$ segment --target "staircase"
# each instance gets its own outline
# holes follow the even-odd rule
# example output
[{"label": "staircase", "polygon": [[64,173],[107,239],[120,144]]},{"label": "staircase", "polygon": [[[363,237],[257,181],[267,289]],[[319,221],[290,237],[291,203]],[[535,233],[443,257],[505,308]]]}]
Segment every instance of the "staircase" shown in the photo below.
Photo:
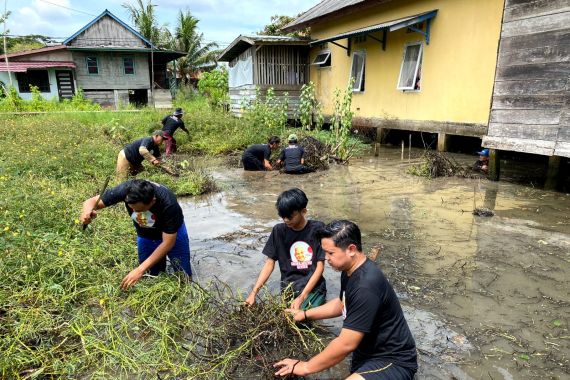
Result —
[{"label": "staircase", "polygon": [[164,89],[155,89],[153,94],[154,98],[154,104],[155,108],[172,108],[172,96],[170,90]]}]

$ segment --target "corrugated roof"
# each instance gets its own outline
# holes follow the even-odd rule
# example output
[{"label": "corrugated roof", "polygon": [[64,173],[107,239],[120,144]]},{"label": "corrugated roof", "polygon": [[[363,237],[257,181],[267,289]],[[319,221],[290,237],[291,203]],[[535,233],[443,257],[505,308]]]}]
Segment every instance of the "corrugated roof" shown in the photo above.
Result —
[{"label": "corrugated roof", "polygon": [[381,30],[387,30],[391,32],[432,18],[436,16],[438,10],[432,10],[430,11],[382,23],[369,26],[340,34],[330,37],[324,38],[319,40],[311,41],[311,45],[334,41],[360,35],[364,35]]},{"label": "corrugated roof", "polygon": [[[55,46],[47,47],[35,49],[30,50],[7,54],[8,58],[15,57],[44,53],[54,51],[67,49],[67,46],[63,45],[59,45]],[[4,55],[0,55],[0,60],[4,60]]]},{"label": "corrugated roof", "polygon": [[347,9],[358,5],[361,6],[367,5],[372,6],[387,2],[393,0],[376,0],[372,1],[368,0],[326,0],[322,1],[305,12],[299,17],[281,29],[287,31],[305,28],[319,19],[341,11],[346,11]]},{"label": "corrugated roof", "polygon": [[59,68],[75,68],[76,66],[74,62],[70,61],[15,61],[13,62],[9,61],[8,64],[5,62],[0,62],[0,72],[25,72],[29,69],[36,69]]},{"label": "corrugated roof", "polygon": [[239,35],[219,56],[217,61],[228,62],[232,60],[244,51],[250,47],[256,45],[307,45],[311,41],[307,38],[283,36],[253,35]]}]

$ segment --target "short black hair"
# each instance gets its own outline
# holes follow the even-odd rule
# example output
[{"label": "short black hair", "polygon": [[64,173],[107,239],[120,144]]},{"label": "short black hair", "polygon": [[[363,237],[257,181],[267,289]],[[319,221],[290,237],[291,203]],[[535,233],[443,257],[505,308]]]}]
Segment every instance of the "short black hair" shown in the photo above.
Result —
[{"label": "short black hair", "polygon": [[292,188],[281,193],[278,197],[276,203],[276,207],[278,211],[278,215],[282,218],[290,218],[295,211],[300,211],[306,208],[308,203],[308,199],[305,193],[301,189],[297,188]]},{"label": "short black hair", "polygon": [[362,252],[361,233],[359,227],[354,222],[346,220],[334,220],[323,228],[317,231],[316,235],[319,240],[326,238],[332,239],[336,247],[343,249],[347,249],[349,245],[354,244],[358,250]]},{"label": "short black hair", "polygon": [[155,195],[155,187],[151,182],[144,180],[136,179],[132,180],[127,189],[127,193],[124,201],[128,204],[132,204],[140,202],[147,204],[151,203]]},{"label": "short black hair", "polygon": [[281,140],[280,137],[274,135],[274,136],[269,137],[268,142],[269,145],[274,144],[280,144]]}]

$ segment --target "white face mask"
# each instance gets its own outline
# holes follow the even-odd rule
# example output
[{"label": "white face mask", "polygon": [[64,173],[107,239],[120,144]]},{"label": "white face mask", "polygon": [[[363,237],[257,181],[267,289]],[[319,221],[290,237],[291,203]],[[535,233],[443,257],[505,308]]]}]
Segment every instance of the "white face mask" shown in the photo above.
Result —
[{"label": "white face mask", "polygon": [[145,211],[141,212],[132,212],[131,217],[140,227],[145,228],[150,228],[154,227],[155,221],[155,217],[153,213],[149,211]]}]

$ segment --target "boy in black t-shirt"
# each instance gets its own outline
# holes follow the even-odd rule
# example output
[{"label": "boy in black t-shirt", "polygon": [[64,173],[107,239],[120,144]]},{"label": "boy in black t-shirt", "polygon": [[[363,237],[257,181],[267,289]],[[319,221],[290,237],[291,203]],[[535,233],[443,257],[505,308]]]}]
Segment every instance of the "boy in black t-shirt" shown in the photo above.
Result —
[{"label": "boy in black t-shirt", "polygon": [[130,174],[134,176],[144,170],[142,163],[145,160],[149,161],[153,166],[161,166],[160,155],[161,157],[159,146],[163,143],[164,135],[162,131],[158,130],[158,131],[153,132],[152,136],[139,139],[126,145],[124,149],[120,151],[117,159],[116,172],[120,179],[124,179]]},{"label": "boy in black t-shirt", "polygon": [[280,142],[280,138],[277,136],[271,136],[268,140],[268,144],[255,144],[248,147],[243,153],[242,160],[244,170],[249,171],[253,171],[274,170],[269,160],[271,155],[271,151],[279,148]]},{"label": "boy in black t-shirt", "polygon": [[284,172],[288,174],[302,174],[309,173],[313,171],[312,169],[304,165],[304,159],[303,157],[305,152],[303,148],[297,145],[298,139],[295,134],[291,134],[288,138],[289,145],[281,151],[280,155],[276,163],[276,167],[277,166],[284,162]]},{"label": "boy in black t-shirt", "polygon": [[352,352],[351,374],[346,380],[386,380],[391,379],[412,380],[417,369],[417,358],[415,342],[405,319],[398,299],[393,289],[378,266],[363,254],[360,231],[357,225],[350,221],[340,220],[331,223],[317,233],[330,266],[342,272],[341,279],[341,291],[339,297],[317,308],[307,311],[288,309],[296,321],[300,321],[338,317],[342,315],[344,320],[341,332],[322,352],[306,362],[287,358],[277,363],[274,367],[280,367],[276,376],[288,376],[292,374],[302,376],[321,371],[337,364]]},{"label": "boy in black t-shirt", "polygon": [[184,114],[182,108],[177,108],[172,115],[168,115],[163,118],[161,122],[163,126],[162,131],[164,132],[164,136],[166,143],[166,150],[165,154],[167,158],[173,153],[177,152],[177,144],[174,138],[174,134],[178,128],[179,128],[186,132],[190,136],[189,132],[186,128],[182,118]]},{"label": "boy in black t-shirt", "polygon": [[306,219],[308,200],[304,192],[296,187],[280,194],[276,203],[279,216],[283,218],[284,223],[277,224],[273,229],[269,238],[263,250],[263,254],[267,256],[266,261],[252,290],[245,302],[249,305],[255,303],[256,295],[269,278],[275,267],[275,262],[279,262],[279,266],[281,273],[281,289],[283,290],[291,285],[294,292],[294,298],[291,305],[292,308],[303,310],[323,304],[326,298],[326,284],[322,274],[324,270],[324,254],[319,240],[314,233],[325,225],[321,222]]},{"label": "boy in black t-shirt", "polygon": [[97,215],[97,211],[123,201],[132,220],[138,236],[137,241],[139,261],[139,266],[131,271],[121,282],[121,288],[127,289],[135,284],[147,270],[152,275],[156,275],[165,270],[167,255],[174,269],[178,271],[184,271],[191,280],[190,249],[188,236],[181,207],[178,203],[174,194],[166,186],[143,180],[130,180],[105,191],[101,196],[97,195],[84,202],[80,220],[85,225],[89,224]]}]

